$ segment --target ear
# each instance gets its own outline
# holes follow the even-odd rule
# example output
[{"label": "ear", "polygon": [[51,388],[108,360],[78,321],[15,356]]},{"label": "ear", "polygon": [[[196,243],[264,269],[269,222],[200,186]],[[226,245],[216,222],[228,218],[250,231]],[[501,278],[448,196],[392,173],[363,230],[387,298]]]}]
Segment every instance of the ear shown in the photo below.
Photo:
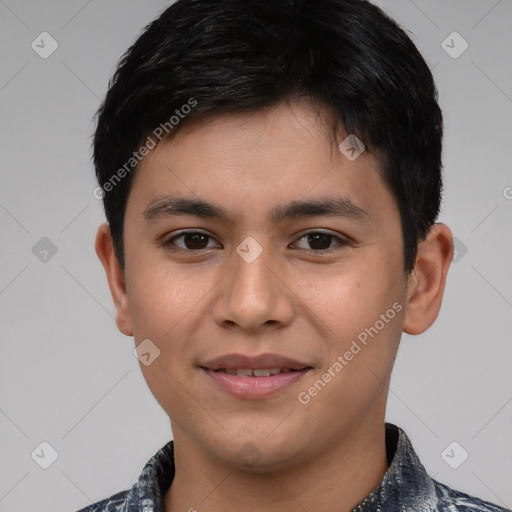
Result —
[{"label": "ear", "polygon": [[452,260],[454,248],[451,230],[445,224],[437,223],[430,228],[424,241],[419,243],[415,266],[409,277],[407,287],[407,303],[403,330],[408,334],[416,335],[425,331],[433,324],[437,317],[440,309],[448,270]]},{"label": "ear", "polygon": [[119,330],[124,334],[128,336],[133,336],[133,324],[126,287],[124,272],[121,268],[115,252],[112,237],[108,223],[103,223],[98,229],[95,245],[96,252],[105,270],[116,311],[116,323]]}]

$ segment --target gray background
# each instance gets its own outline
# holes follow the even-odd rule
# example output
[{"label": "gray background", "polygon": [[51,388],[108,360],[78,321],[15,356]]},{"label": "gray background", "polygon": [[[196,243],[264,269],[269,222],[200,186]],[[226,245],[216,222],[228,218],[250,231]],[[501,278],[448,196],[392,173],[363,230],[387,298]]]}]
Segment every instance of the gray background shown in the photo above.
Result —
[{"label": "gray background", "polygon": [[[147,388],[132,350],[134,342],[117,331],[113,318],[114,310],[104,274],[93,248],[96,227],[104,219],[100,202],[93,197],[94,182],[90,148],[92,119],[118,59],[147,23],[165,8],[166,1],[71,0],[0,0],[0,109],[1,156],[0,223],[2,237],[0,267],[1,358],[0,363],[0,512],[56,512],[73,510],[132,486],[145,462],[171,437],[169,422]],[[442,310],[436,324],[426,333],[415,337],[404,335],[391,384],[387,419],[404,427],[431,476],[452,486],[508,507],[512,507],[512,371],[512,247],[511,236],[512,202],[512,65],[512,0],[384,0],[376,2],[406,28],[434,71],[445,116],[445,198],[440,220],[448,224],[458,240],[458,256],[450,271]],[[43,30],[49,32],[60,46],[48,59],[42,59],[30,46]],[[470,454],[457,470],[450,467],[440,455],[454,440]],[[440,44],[455,30],[470,44],[467,50],[454,60]],[[34,461],[49,462],[50,450],[30,455],[45,440],[58,452],[58,459],[46,470]],[[58,248],[41,262],[38,243],[45,236]],[[452,464],[461,459],[461,448],[450,452]],[[461,48],[461,39],[447,40],[453,51]]]}]

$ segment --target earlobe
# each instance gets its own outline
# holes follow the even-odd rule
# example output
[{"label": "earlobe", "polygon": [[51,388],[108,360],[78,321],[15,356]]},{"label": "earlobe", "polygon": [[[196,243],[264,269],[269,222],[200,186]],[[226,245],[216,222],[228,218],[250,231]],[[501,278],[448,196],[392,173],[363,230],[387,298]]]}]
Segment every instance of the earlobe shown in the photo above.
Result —
[{"label": "earlobe", "polygon": [[126,287],[124,272],[121,268],[115,252],[109,226],[107,222],[99,226],[97,233],[95,245],[96,252],[105,270],[116,311],[116,323],[119,330],[124,334],[128,336],[133,336],[133,324]]},{"label": "earlobe", "polygon": [[430,228],[424,241],[419,243],[417,257],[413,271],[409,277],[407,293],[406,311],[403,330],[408,334],[420,334],[429,328],[437,318],[441,306],[448,270],[453,257],[453,237],[450,229],[445,224],[437,223]]}]

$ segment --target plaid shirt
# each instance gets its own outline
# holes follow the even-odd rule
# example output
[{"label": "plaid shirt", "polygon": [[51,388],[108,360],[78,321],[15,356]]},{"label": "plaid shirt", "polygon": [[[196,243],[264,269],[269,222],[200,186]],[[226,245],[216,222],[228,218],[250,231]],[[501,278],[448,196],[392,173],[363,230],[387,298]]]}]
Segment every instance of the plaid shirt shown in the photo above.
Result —
[{"label": "plaid shirt", "polygon": [[[416,454],[409,439],[403,430],[387,422],[386,427],[386,446],[390,465],[380,485],[352,511],[355,512],[512,512],[506,509],[455,490],[431,478],[427,473]],[[171,484],[175,473],[173,450],[173,440],[164,446],[146,463],[138,480],[131,489],[120,492],[108,498],[83,508],[76,512],[165,512],[163,497]]]}]

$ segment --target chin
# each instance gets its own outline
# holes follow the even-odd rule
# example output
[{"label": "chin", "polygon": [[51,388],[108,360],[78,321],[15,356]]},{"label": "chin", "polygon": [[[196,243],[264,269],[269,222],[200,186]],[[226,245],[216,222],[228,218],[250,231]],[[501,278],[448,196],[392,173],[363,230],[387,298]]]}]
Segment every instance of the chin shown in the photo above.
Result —
[{"label": "chin", "polygon": [[225,462],[233,468],[255,474],[266,474],[282,470],[296,465],[299,455],[297,450],[301,449],[291,444],[292,443],[285,444],[282,439],[271,439],[263,435],[259,437],[255,436],[246,435],[242,437],[238,437],[236,443],[231,444],[222,455]]},{"label": "chin", "polygon": [[293,456],[287,456],[282,453],[269,453],[265,452],[265,453],[254,459],[249,458],[245,455],[237,454],[229,459],[228,463],[232,468],[252,474],[266,474],[275,473],[297,465],[293,462]]}]

